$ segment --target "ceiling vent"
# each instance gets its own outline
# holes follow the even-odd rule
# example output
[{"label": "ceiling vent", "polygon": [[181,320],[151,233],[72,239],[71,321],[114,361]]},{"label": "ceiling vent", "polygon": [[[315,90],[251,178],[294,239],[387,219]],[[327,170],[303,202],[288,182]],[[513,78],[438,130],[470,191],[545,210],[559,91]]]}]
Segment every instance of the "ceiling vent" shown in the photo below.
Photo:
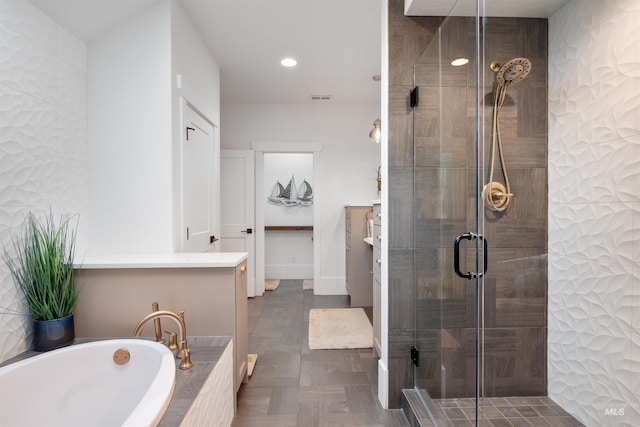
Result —
[{"label": "ceiling vent", "polygon": [[328,101],[332,99],[332,96],[330,95],[310,95],[310,99],[314,101]]}]

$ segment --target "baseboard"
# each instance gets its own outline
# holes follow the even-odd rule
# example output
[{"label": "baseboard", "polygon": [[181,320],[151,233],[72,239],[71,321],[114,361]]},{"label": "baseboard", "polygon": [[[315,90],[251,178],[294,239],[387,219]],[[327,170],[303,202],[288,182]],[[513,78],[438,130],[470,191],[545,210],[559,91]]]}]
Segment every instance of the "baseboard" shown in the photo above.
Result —
[{"label": "baseboard", "polygon": [[388,370],[382,359],[378,359],[378,398],[381,404],[384,409],[389,409],[389,404],[388,393],[389,387]]},{"label": "baseboard", "polygon": [[265,265],[265,278],[274,278],[287,280],[294,279],[313,279],[313,264],[278,265],[272,265]]},{"label": "baseboard", "polygon": [[347,295],[344,277],[322,277],[318,280],[314,280],[314,295]]}]

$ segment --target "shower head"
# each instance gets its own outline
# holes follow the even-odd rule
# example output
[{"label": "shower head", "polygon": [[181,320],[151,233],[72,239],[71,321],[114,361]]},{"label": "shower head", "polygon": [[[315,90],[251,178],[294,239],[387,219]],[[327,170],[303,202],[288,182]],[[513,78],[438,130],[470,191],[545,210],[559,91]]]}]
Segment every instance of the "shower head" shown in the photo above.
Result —
[{"label": "shower head", "polygon": [[509,86],[522,80],[528,75],[531,70],[531,62],[526,58],[515,58],[501,65],[494,61],[490,64],[490,68],[496,73],[496,82],[500,85]]}]

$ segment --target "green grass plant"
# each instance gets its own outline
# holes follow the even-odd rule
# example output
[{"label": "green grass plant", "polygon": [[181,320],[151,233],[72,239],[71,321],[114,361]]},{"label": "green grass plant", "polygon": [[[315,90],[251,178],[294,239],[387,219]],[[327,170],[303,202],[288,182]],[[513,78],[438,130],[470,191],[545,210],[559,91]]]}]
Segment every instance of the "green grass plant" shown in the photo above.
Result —
[{"label": "green grass plant", "polygon": [[73,263],[77,225],[73,228],[70,223],[71,218],[62,218],[59,223],[54,220],[52,211],[40,221],[32,211],[27,215],[26,222],[22,238],[13,238],[13,244],[17,254],[12,258],[5,249],[5,259],[16,284],[21,290],[28,306],[35,320],[49,320],[63,318],[71,314],[76,304],[77,300]]}]

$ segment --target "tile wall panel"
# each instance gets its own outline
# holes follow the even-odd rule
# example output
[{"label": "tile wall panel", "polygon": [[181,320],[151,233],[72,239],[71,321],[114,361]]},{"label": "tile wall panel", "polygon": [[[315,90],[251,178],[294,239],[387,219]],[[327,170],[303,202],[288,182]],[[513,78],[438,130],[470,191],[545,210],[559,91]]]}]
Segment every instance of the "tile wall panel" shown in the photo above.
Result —
[{"label": "tile wall panel", "polygon": [[[51,208],[55,214],[79,215],[77,247],[80,253],[86,248],[88,187],[87,122],[87,45],[61,27],[26,0],[1,0],[0,5],[0,242],[10,247],[11,236],[19,233],[24,217],[29,211],[46,212]],[[30,347],[31,343],[30,319],[25,305],[13,282],[5,263],[0,262],[0,361],[5,360]]]},{"label": "tile wall panel", "polygon": [[[640,378],[640,350],[638,338],[640,320],[640,224],[638,210],[640,199],[640,38],[640,3],[633,0],[572,0],[549,19],[550,54],[549,59],[549,300],[548,306],[549,330],[548,344],[549,396],[587,425],[610,426],[640,426]],[[624,414],[607,413],[607,408],[624,407]]]}]

